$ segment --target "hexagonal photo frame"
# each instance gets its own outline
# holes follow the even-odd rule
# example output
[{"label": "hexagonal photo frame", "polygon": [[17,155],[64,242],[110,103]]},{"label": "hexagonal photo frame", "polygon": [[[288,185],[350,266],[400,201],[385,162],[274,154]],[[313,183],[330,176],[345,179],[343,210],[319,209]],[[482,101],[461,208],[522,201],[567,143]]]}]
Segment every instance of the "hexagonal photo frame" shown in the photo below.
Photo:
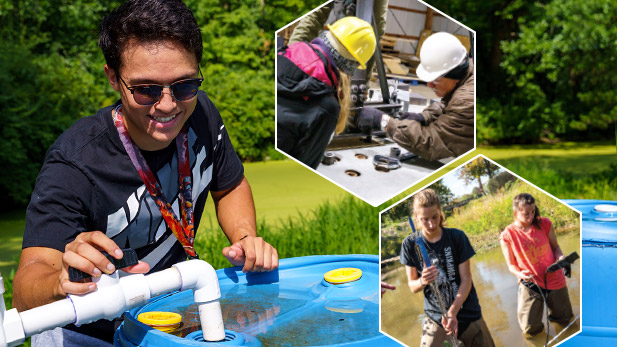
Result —
[{"label": "hexagonal photo frame", "polygon": [[[276,149],[371,205],[377,206],[407,189],[458,157],[475,149],[475,58],[474,31],[424,2],[416,0],[358,0],[352,9],[342,1],[330,1],[277,31],[276,88]],[[372,50],[370,37],[376,37],[374,54],[365,53]]]},{"label": "hexagonal photo frame", "polygon": [[[480,345],[491,346],[487,339],[492,339],[495,345],[512,346],[557,346],[580,332],[581,312],[581,232],[582,215],[579,211],[484,156],[479,155],[380,213],[380,245],[382,293],[380,304],[380,330],[403,345],[417,346],[435,332],[444,331],[435,321],[443,316],[442,311],[451,317],[458,308],[458,341],[445,335],[445,343],[451,346],[484,338]],[[456,301],[456,295],[464,295],[467,281],[472,282],[465,301]]]}]

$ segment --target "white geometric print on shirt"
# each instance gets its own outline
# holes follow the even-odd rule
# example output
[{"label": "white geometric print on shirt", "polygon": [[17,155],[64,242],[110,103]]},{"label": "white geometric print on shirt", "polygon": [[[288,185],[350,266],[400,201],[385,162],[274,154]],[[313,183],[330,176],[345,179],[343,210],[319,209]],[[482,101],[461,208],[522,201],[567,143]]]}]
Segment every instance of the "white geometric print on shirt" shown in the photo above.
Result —
[{"label": "white geometric print on shirt", "polygon": [[[115,212],[108,216],[106,235],[113,239],[121,247],[140,248],[157,241],[164,235],[167,228],[158,207],[145,188],[144,184],[128,197],[125,204]],[[189,145],[189,158],[191,163],[193,180],[192,191],[193,201],[196,201],[212,180],[212,165],[204,169],[203,167],[206,156],[205,148],[201,145],[196,156],[194,152],[196,136],[191,128],[188,135]],[[177,155],[175,152],[170,162],[156,172],[164,195],[168,197],[173,196],[171,203],[173,212],[179,217],[178,190],[178,172]],[[148,259],[155,264],[159,259]],[[165,254],[165,252],[153,252],[155,254]],[[169,246],[161,244],[156,248]],[[172,234],[171,238],[176,239]]]}]

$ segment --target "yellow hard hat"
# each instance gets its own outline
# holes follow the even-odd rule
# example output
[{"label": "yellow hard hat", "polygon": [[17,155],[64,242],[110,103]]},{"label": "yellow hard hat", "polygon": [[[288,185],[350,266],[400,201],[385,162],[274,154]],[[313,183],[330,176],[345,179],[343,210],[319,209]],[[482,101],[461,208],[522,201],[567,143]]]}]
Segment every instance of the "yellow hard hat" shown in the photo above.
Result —
[{"label": "yellow hard hat", "polygon": [[357,17],[350,16],[340,19],[331,25],[327,25],[327,27],[334,36],[359,63],[362,69],[366,69],[366,64],[373,54],[376,46],[376,38],[373,29],[369,23]]}]

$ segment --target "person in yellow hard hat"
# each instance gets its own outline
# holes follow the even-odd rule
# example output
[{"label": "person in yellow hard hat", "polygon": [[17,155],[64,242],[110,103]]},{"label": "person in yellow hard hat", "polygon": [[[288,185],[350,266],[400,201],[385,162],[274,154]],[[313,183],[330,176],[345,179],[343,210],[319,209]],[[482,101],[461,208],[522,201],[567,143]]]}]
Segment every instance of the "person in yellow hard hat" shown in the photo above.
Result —
[{"label": "person in yellow hard hat", "polygon": [[349,112],[349,80],[356,68],[365,69],[368,61],[374,53],[376,42],[374,31],[368,22],[355,17],[345,17],[328,26],[328,30],[323,32],[319,37],[310,42],[298,42],[282,48],[277,55],[277,148],[294,158],[314,169],[319,165],[326,147],[335,132],[340,134],[345,128]]},{"label": "person in yellow hard hat", "polygon": [[[316,37],[326,24],[330,24],[346,16],[356,16],[357,0],[334,0],[316,9],[303,17],[298,23],[289,39],[289,44],[305,41],[310,41]],[[375,22],[374,29],[378,43],[385,33],[388,6],[389,0],[374,0],[372,9]],[[371,73],[375,64],[375,59],[370,59],[367,63],[367,77]]]},{"label": "person in yellow hard hat", "polygon": [[430,105],[420,113],[403,113],[398,119],[392,118],[375,108],[366,107],[361,110],[356,118],[358,129],[384,129],[390,137],[402,147],[429,160],[435,160],[462,155],[474,147],[474,107],[475,101],[473,63],[468,57],[466,49],[456,37],[450,33],[440,32],[428,37],[422,46],[420,53],[420,64],[416,70],[418,77],[425,82],[441,100]]}]

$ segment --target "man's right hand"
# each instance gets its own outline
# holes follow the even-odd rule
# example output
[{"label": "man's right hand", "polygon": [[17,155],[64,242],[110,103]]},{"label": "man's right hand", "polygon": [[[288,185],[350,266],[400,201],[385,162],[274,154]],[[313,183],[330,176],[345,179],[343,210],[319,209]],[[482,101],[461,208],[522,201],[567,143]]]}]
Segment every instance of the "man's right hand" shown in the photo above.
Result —
[{"label": "man's right hand", "polygon": [[[84,294],[96,290],[96,285],[93,281],[82,283],[73,283],[69,281],[68,267],[73,267],[96,277],[104,273],[111,273],[113,265],[108,268],[110,262],[100,253],[104,250],[116,258],[123,258],[115,251],[120,249],[115,243],[100,231],[80,233],[75,240],[65,246],[65,252],[46,247],[29,247],[23,249],[20,257],[19,266],[13,281],[13,306],[22,311],[53,302],[65,298],[67,294]],[[128,272],[143,273],[149,270],[148,264],[141,262],[134,266],[123,269]]]},{"label": "man's right hand", "polygon": [[[91,281],[84,283],[76,283],[69,280],[68,270],[69,266],[90,274],[94,277],[101,276],[102,273],[111,274],[116,270],[114,266],[100,251],[106,252],[116,259],[122,259],[123,253],[116,243],[100,231],[94,231],[92,232],[85,232],[78,235],[75,240],[65,246],[65,251],[62,257],[62,268],[59,279],[60,291],[60,295],[73,294],[84,294],[96,290],[96,284]],[[145,273],[149,271],[149,264],[140,261],[138,264],[130,267],[124,268],[123,271],[135,273]]]},{"label": "man's right hand", "polygon": [[421,275],[421,283],[424,285],[428,285],[437,279],[438,275],[439,275],[439,271],[435,265],[432,265],[432,266],[424,268]]}]

